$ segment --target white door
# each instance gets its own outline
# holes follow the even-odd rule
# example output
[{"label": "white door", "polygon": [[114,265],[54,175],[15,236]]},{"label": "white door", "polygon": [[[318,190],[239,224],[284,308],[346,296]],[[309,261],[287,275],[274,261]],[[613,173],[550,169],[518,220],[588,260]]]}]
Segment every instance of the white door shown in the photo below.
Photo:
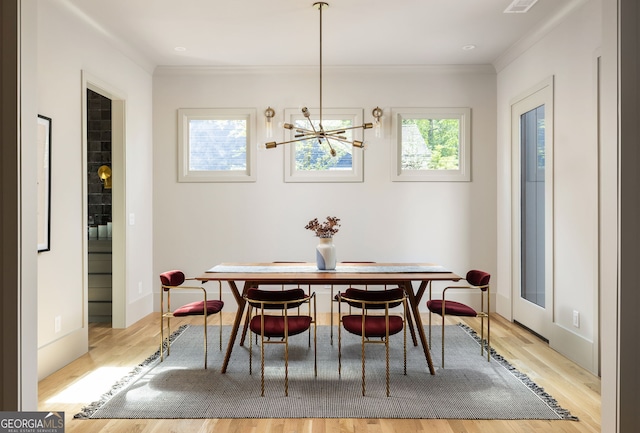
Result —
[{"label": "white door", "polygon": [[512,187],[513,243],[512,247],[513,279],[512,285],[513,313],[514,320],[545,338],[549,337],[549,329],[553,319],[553,194],[553,105],[553,82],[550,78],[512,103],[512,147],[513,153],[512,168],[513,178]]}]

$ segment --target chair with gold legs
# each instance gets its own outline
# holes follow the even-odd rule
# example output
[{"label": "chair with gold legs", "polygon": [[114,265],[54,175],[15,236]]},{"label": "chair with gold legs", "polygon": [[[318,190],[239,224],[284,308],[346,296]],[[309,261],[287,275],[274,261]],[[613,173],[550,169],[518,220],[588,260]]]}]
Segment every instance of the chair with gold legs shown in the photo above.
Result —
[{"label": "chair with gold legs", "polygon": [[[243,345],[245,340],[246,335],[249,324],[250,317],[252,316],[252,307],[251,303],[248,306],[248,311],[246,315],[245,314],[245,319],[243,327],[241,341],[241,345]],[[278,264],[297,264],[304,263],[306,262],[292,261],[274,261],[271,263]],[[298,283],[294,283],[296,288],[301,289],[301,285]],[[311,295],[311,286],[309,283],[308,288],[308,294]],[[284,284],[281,284],[281,289],[284,290],[288,287]],[[309,334],[309,345],[311,337]],[[258,337],[256,334],[256,343]],[[259,286],[254,287],[259,289]]]},{"label": "chair with gold legs", "polygon": [[[285,379],[285,396],[288,396],[289,337],[306,332],[313,324],[314,373],[317,377],[316,332],[316,311],[315,292],[308,295],[301,288],[278,290],[263,290],[256,288],[250,288],[244,297],[256,315],[250,318],[249,329],[255,334],[260,336],[261,366],[261,396],[264,396],[265,387],[264,376],[265,359],[264,355],[265,346],[269,344],[284,344]],[[299,310],[293,314],[289,314],[288,309],[296,309],[304,304],[310,304],[309,315],[301,314]],[[252,354],[253,338],[249,338],[250,343],[249,352],[249,363],[250,375],[252,372]]]},{"label": "chair with gold legs", "polygon": [[[330,344],[333,345],[333,338],[334,332],[333,334],[334,320],[334,303],[338,301],[338,294],[334,294],[334,285],[330,285],[330,298],[331,302],[330,307]],[[361,264],[374,264],[377,262],[371,261],[341,261],[340,264],[345,266]],[[368,286],[365,284],[365,290],[368,290]],[[385,290],[387,288],[385,284]]]},{"label": "chair with gold legs", "polygon": [[[207,319],[209,315],[215,314],[219,314],[219,346],[222,351],[222,316],[220,313],[224,305],[221,298],[222,294],[221,284],[219,281],[219,299],[215,300],[207,300],[207,292],[202,286],[187,286],[181,285],[187,280],[183,272],[179,270],[172,270],[160,274],[161,285],[160,298],[160,317],[161,337],[160,346],[161,362],[164,358],[164,348],[165,344],[164,329],[164,320],[167,319],[168,337],[171,337],[171,318],[175,317],[190,316],[203,316],[204,331],[204,368],[207,369]],[[203,300],[194,302],[184,305],[174,310],[171,309],[171,290],[188,290],[192,291],[196,290],[202,292]],[[170,342],[167,340],[166,345],[167,356],[170,356]],[[164,297],[165,291],[167,298],[166,310],[165,311]]]},{"label": "chair with gold legs", "polygon": [[[385,290],[366,290],[349,288],[343,293],[338,293],[338,307],[341,326],[338,329],[338,366],[339,374],[341,373],[342,359],[341,347],[342,343],[342,326],[348,332],[361,337],[362,387],[362,393],[364,397],[366,391],[365,368],[366,363],[365,348],[366,344],[385,344],[386,374],[386,396],[390,397],[389,340],[390,336],[403,332],[404,375],[406,375],[406,324],[405,313],[407,309],[406,296],[403,289],[397,288]],[[344,301],[351,307],[360,309],[359,314],[341,314],[341,306]],[[402,307],[399,313],[390,313],[391,308]]]},{"label": "chair with gold legs", "polygon": [[[484,355],[484,319],[487,318],[487,337],[486,341],[487,355],[487,361],[490,361],[490,288],[489,286],[490,274],[480,270],[471,270],[466,275],[466,281],[470,284],[458,286],[449,286],[444,289],[442,293],[442,299],[432,299],[431,286],[429,286],[429,299],[426,306],[429,310],[429,344],[431,344],[431,313],[440,315],[442,319],[441,365],[444,369],[444,361],[445,355],[444,351],[445,339],[445,315],[464,317],[481,317],[480,327],[481,343],[481,356]],[[457,289],[478,290],[480,294],[480,311],[477,311],[473,308],[463,303],[451,300],[446,300],[445,295],[448,290],[454,290]],[[486,310],[485,307],[485,295],[486,297]]]}]

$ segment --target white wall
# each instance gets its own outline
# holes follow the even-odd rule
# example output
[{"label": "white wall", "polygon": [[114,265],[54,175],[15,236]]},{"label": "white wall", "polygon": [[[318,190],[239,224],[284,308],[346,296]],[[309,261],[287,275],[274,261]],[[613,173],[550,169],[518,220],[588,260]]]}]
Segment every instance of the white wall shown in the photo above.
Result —
[{"label": "white wall", "polygon": [[[552,347],[592,371],[597,372],[598,363],[598,168],[596,62],[601,42],[601,1],[592,0],[578,10],[525,53],[497,73],[498,183],[498,313],[511,319],[511,291],[514,286],[511,259],[511,104],[513,99],[549,77],[554,76],[554,217],[554,277],[553,334],[548,336]],[[575,309],[580,312],[580,328],[572,326],[572,313]]]},{"label": "white wall", "polygon": [[[118,51],[98,32],[58,1],[38,1],[38,112],[52,118],[51,251],[40,253],[38,257],[38,317],[39,377],[44,377],[87,351],[86,276],[83,243],[87,234],[86,211],[83,206],[83,186],[87,175],[83,172],[82,101],[82,70],[107,83],[125,97],[126,115],[126,212],[136,214],[136,226],[127,226],[126,287],[113,288],[124,292],[126,324],[132,324],[151,311],[152,249],[152,178],[151,174],[152,154],[151,102],[152,96],[152,73]],[[56,333],[54,329],[55,316],[61,316],[61,331]],[[142,282],[143,291],[139,294],[137,282]]]},{"label": "white wall", "polygon": [[[276,123],[283,120],[283,109],[318,105],[318,68],[283,68],[262,69],[158,68],[154,74],[153,106],[154,142],[154,274],[178,267],[190,275],[197,275],[221,262],[254,262],[279,260],[314,261],[317,239],[303,227],[313,217],[323,218],[329,215],[341,218],[342,227],[334,239],[339,260],[410,261],[439,263],[462,275],[471,268],[482,268],[494,274],[496,267],[496,226],[495,71],[490,67],[432,67],[366,68],[324,67],[324,108],[363,107],[366,121],[371,121],[371,110],[378,105],[385,110],[383,138],[376,139],[371,131],[367,131],[363,183],[283,183],[283,148],[264,150],[263,111],[269,106],[276,108]],[[472,182],[390,182],[391,135],[389,114],[391,107],[470,107],[472,131]],[[255,107],[258,111],[258,142],[257,181],[253,183],[177,183],[177,109],[212,107]],[[228,297],[226,311],[233,311],[236,303]],[[318,306],[328,311],[328,302]],[[318,289],[320,299],[328,297]]]}]

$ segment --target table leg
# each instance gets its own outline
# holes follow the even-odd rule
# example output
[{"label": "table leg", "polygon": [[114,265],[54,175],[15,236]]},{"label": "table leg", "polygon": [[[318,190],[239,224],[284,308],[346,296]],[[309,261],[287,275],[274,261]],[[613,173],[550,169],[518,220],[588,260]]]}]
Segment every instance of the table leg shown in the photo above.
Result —
[{"label": "table leg", "polygon": [[435,371],[432,360],[427,340],[425,334],[424,329],[419,311],[419,305],[417,301],[416,296],[414,292],[412,282],[405,282],[405,291],[409,298],[411,309],[412,309],[415,323],[417,329],[427,362],[430,374],[435,375]]},{"label": "table leg", "polygon": [[[234,281],[227,281],[235,298],[237,303],[237,310],[230,336],[227,349],[221,370],[221,373],[226,373],[227,368],[233,348],[237,336],[237,332],[240,325],[245,308],[246,302],[242,295],[239,291]],[[245,285],[245,291],[246,289],[246,283]]]},{"label": "table leg", "polygon": [[429,280],[424,280],[426,281],[422,281],[416,294],[415,293],[416,303],[419,304],[420,303],[424,293],[430,282]]},{"label": "table leg", "polygon": [[410,332],[414,347],[415,346],[419,345],[418,344],[415,332],[414,321],[412,312],[409,304],[407,304],[406,308],[405,315],[407,318],[407,322]]},{"label": "table leg", "polygon": [[[417,292],[416,292],[415,296],[416,300],[416,304],[419,305],[425,292],[427,288],[427,287],[431,288],[431,282],[430,280],[426,280],[421,282]],[[430,311],[429,314],[429,324],[428,322],[429,330],[428,341],[430,345],[431,343],[431,326],[432,316]]]}]

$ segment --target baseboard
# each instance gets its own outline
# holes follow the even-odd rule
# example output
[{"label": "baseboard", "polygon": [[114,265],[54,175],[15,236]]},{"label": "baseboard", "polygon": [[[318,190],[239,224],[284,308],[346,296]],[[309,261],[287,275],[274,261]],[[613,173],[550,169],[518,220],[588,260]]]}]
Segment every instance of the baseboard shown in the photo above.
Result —
[{"label": "baseboard", "polygon": [[150,311],[154,311],[155,305],[153,299],[153,294],[149,294],[141,297],[133,301],[127,305],[126,316],[126,327],[130,326],[147,315],[148,315]]},{"label": "baseboard", "polygon": [[596,348],[595,343],[561,326],[555,324],[552,328],[552,334],[549,339],[549,346],[567,358],[596,375],[598,374],[598,370],[597,359],[594,355]]},{"label": "baseboard", "polygon": [[68,364],[88,352],[88,331],[87,326],[76,330],[38,349],[38,381],[44,378]]}]

